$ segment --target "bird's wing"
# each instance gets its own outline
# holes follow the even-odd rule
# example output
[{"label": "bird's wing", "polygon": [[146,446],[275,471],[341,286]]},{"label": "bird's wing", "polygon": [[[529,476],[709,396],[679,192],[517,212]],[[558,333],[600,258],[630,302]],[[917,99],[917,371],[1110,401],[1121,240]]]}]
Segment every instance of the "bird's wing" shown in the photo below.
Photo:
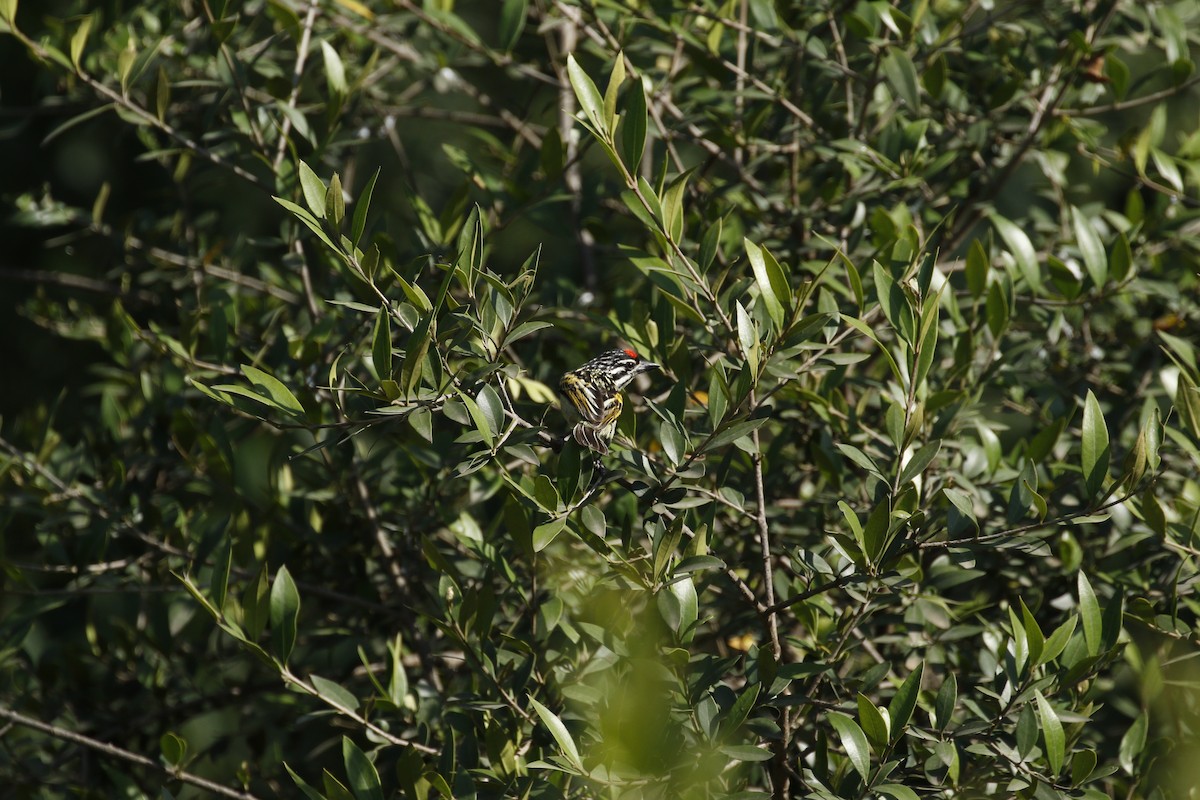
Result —
[{"label": "bird's wing", "polygon": [[596,387],[574,372],[570,372],[564,375],[560,383],[560,389],[574,408],[585,421],[594,425],[600,424],[603,417],[605,399]]}]

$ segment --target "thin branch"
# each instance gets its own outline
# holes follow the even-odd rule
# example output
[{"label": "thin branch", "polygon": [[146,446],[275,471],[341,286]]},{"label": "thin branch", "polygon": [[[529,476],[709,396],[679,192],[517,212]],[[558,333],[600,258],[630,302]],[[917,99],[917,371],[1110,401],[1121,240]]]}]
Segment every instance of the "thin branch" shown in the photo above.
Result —
[{"label": "thin branch", "polygon": [[565,148],[566,164],[563,171],[563,181],[570,196],[569,211],[580,257],[580,267],[586,292],[593,293],[597,290],[597,278],[594,249],[594,238],[582,221],[582,172],[579,157],[579,138],[575,129],[574,116],[576,109],[576,100],[572,86],[565,72],[565,58],[576,50],[578,35],[578,26],[574,17],[567,16],[559,26],[560,40],[555,43],[552,30],[547,30],[545,37],[552,60],[559,77],[559,104],[558,125],[560,138]]},{"label": "thin branch", "polygon": [[281,667],[280,674],[287,683],[320,700],[341,714],[350,718],[366,729],[393,745],[411,748],[419,752],[429,755],[436,755],[442,753],[439,749],[397,736],[373,723],[352,709],[341,704],[331,697],[321,693],[312,685],[306,682],[286,667]]},{"label": "thin branch", "polygon": [[1122,101],[1118,101],[1105,105],[1060,109],[1058,116],[1094,116],[1124,111],[1170,98],[1183,93],[1192,87],[1200,83],[1200,73],[1181,83],[1176,86],[1143,96]]},{"label": "thin branch", "polygon": [[[119,106],[138,118],[147,125],[162,132],[184,148],[198,155],[216,165],[229,170],[258,188],[268,190],[267,186],[262,180],[239,165],[228,161],[179,131],[156,115],[139,106],[122,93],[116,91],[79,68],[74,71],[75,77],[114,105]],[[8,32],[17,38],[41,61],[50,63],[55,61],[39,43],[27,37],[15,27],[10,27]]]},{"label": "thin branch", "polygon": [[83,746],[106,755],[136,764],[166,775],[172,779],[204,789],[215,794],[240,800],[257,800],[257,796],[247,792],[233,789],[188,772],[180,768],[172,768],[141,755],[108,743],[27,716],[0,705],[0,718],[6,719],[14,723],[46,734],[59,739]]},{"label": "thin branch", "polygon": [[[292,86],[287,103],[287,107],[294,111],[299,97],[301,80],[310,47],[312,31],[320,0],[310,0],[292,74]],[[284,114],[281,122],[278,142],[275,156],[272,163],[273,171],[277,173],[287,149],[288,139],[292,125],[290,115]]]},{"label": "thin branch", "polygon": [[741,0],[739,7],[739,26],[737,30],[736,55],[736,73],[734,103],[734,128],[738,142],[734,151],[734,160],[743,164],[745,151],[742,144],[744,138],[746,64],[746,60],[748,45],[747,30],[748,8],[748,0]]},{"label": "thin branch", "polygon": [[144,290],[127,290],[116,284],[69,273],[47,271],[34,269],[0,268],[0,279],[43,284],[51,284],[101,293],[119,297],[133,297],[141,302],[150,303],[157,303],[159,298],[152,293]]}]

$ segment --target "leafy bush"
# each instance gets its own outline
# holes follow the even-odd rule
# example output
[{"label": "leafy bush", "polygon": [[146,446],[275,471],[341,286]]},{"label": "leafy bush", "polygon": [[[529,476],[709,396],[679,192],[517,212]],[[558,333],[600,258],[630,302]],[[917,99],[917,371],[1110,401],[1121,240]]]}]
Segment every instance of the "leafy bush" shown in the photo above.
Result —
[{"label": "leafy bush", "polygon": [[[253,2],[0,4],[10,70],[32,108],[11,133],[26,162],[5,186],[14,241],[37,240],[37,270],[6,269],[21,316],[3,430],[3,772],[17,796],[596,797],[1184,797],[1196,793],[1196,556],[1200,554],[1200,376],[1194,344],[1200,134],[1193,132],[1197,3],[773,3],[757,0],[680,4]],[[563,372],[612,346],[631,347],[664,366],[632,386],[613,451],[601,459],[568,440],[553,388]]]}]

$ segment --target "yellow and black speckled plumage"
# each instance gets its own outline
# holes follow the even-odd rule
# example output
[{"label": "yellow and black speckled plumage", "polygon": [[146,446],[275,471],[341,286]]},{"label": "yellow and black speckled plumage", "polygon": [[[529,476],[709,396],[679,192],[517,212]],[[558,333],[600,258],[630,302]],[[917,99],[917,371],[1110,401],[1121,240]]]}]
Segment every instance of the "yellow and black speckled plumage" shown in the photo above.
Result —
[{"label": "yellow and black speckled plumage", "polygon": [[607,453],[623,407],[622,389],[637,375],[650,369],[657,369],[658,365],[642,358],[632,349],[616,349],[605,352],[562,377],[559,388],[567,402],[564,406],[581,420],[575,424],[572,434],[576,442],[601,454]]}]

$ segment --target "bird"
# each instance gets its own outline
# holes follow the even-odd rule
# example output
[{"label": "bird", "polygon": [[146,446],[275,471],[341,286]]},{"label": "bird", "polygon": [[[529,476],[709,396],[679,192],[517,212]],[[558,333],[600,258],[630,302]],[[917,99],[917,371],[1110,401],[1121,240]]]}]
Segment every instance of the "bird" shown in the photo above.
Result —
[{"label": "bird", "polygon": [[572,435],[577,443],[602,455],[607,454],[616,430],[617,422],[623,407],[622,390],[638,375],[653,369],[661,369],[660,365],[643,358],[633,349],[611,349],[600,354],[579,367],[564,374],[559,383],[560,391],[567,401],[567,417],[576,417],[580,420],[573,426]]}]

